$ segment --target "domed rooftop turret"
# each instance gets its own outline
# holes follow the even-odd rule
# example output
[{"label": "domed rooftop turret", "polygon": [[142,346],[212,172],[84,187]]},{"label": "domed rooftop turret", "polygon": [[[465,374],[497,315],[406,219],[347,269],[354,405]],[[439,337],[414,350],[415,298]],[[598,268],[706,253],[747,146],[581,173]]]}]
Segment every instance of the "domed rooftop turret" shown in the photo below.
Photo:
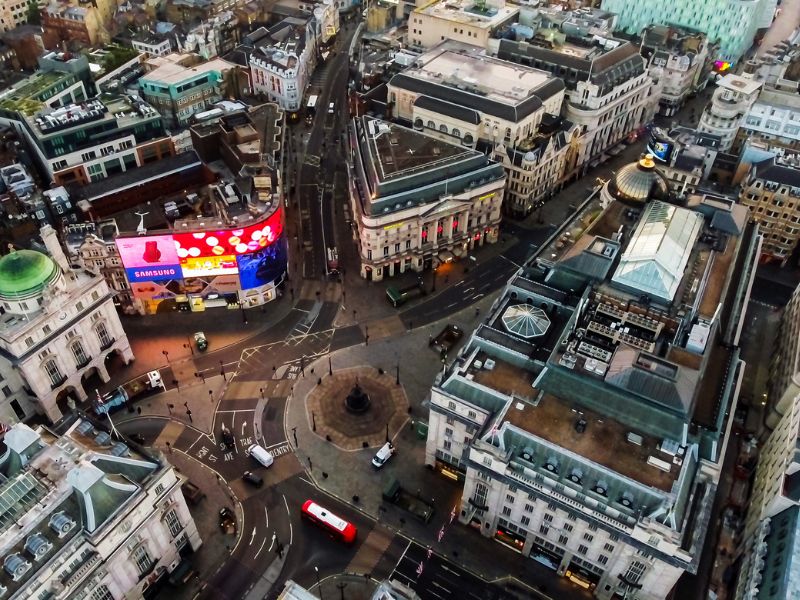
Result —
[{"label": "domed rooftop turret", "polygon": [[31,250],[16,250],[0,258],[0,299],[14,301],[32,297],[41,294],[46,287],[57,279],[60,273],[58,266],[50,257],[43,253]]},{"label": "domed rooftop turret", "polygon": [[622,167],[608,183],[608,193],[619,201],[636,204],[641,204],[653,199],[668,200],[670,193],[670,185],[665,175],[657,169],[652,155],[648,154],[642,156],[639,161]]}]

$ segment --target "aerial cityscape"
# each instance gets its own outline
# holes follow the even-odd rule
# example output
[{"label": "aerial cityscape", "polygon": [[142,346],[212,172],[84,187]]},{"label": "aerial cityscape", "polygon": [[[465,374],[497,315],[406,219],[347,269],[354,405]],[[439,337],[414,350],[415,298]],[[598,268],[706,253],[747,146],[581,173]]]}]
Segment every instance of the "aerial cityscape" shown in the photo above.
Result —
[{"label": "aerial cityscape", "polygon": [[0,0],[0,584],[2,600],[779,600],[800,599],[800,0],[118,0]]}]

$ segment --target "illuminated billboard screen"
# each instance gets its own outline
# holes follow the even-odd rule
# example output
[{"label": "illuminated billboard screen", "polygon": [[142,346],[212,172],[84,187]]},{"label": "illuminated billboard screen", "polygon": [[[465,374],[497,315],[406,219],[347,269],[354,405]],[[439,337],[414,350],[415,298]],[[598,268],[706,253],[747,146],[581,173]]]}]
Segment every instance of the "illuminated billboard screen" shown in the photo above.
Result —
[{"label": "illuminated billboard screen", "polygon": [[647,151],[651,154],[658,160],[662,162],[669,162],[674,147],[674,143],[662,129],[654,128],[651,133],[647,146]]},{"label": "illuminated billboard screen", "polygon": [[161,281],[182,278],[180,263],[172,235],[157,235],[155,236],[145,236],[121,238],[116,238],[116,244],[128,278],[131,283],[146,281]]},{"label": "illuminated billboard screen", "polygon": [[287,245],[285,237],[281,236],[276,242],[254,253],[237,256],[236,260],[238,265],[240,285],[243,290],[254,288],[280,280],[287,270]]},{"label": "illuminated billboard screen", "polygon": [[250,225],[240,228],[188,233],[177,233],[172,236],[174,240],[178,257],[182,259],[187,258],[237,256],[258,251],[270,244],[278,238],[282,232],[282,227],[280,211],[276,211],[273,215],[264,221],[254,225]]},{"label": "illuminated billboard screen", "polygon": [[223,256],[203,257],[190,257],[180,259],[180,267],[185,278],[213,276],[237,273],[237,266],[236,257],[231,255],[221,255]]}]

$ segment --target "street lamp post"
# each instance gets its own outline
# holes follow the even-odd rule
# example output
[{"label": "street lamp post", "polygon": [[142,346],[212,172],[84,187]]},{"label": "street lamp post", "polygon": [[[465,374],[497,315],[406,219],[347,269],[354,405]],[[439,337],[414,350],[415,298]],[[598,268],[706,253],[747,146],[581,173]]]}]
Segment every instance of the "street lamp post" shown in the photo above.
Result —
[{"label": "street lamp post", "polygon": [[319,575],[319,571],[318,567],[315,566],[314,568],[316,576],[319,594],[320,596],[320,600],[324,600],[324,598],[321,587],[321,583]]},{"label": "street lamp post", "polygon": [[332,367],[331,358],[329,354],[328,358],[329,366],[329,374],[331,377],[333,373],[332,371]]},{"label": "street lamp post", "polygon": [[368,326],[366,324],[365,326],[365,345],[368,346],[369,340]]},{"label": "street lamp post", "polygon": [[398,357],[398,361],[396,365],[396,385],[400,385],[399,370],[400,370],[399,359]]},{"label": "street lamp post", "polygon": [[164,355],[166,359],[168,364],[170,364],[169,358],[169,354],[167,350],[162,350],[162,354]]},{"label": "street lamp post", "polygon": [[246,313],[244,309],[244,304],[241,300],[237,302],[239,303],[238,304],[241,312],[242,318],[244,324],[248,324]]},{"label": "street lamp post", "polygon": [[433,280],[432,285],[431,292],[436,292],[436,288],[437,268],[433,268]]},{"label": "street lamp post", "polygon": [[225,366],[224,368],[224,363],[221,359],[219,362],[221,370],[221,375],[223,376],[223,380],[227,382],[226,375]]},{"label": "street lamp post", "polygon": [[315,431],[316,431],[316,424],[315,417],[315,413],[313,410],[311,414],[312,418],[312,430]]}]

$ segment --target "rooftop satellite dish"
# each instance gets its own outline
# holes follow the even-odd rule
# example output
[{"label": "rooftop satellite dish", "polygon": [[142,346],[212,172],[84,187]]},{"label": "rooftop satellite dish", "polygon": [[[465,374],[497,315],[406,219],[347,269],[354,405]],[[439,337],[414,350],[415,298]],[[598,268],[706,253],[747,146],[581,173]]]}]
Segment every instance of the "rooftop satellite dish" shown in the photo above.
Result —
[{"label": "rooftop satellite dish", "polygon": [[137,235],[146,235],[147,231],[144,225],[144,216],[150,213],[146,212],[142,213],[137,212],[135,214],[140,217],[140,221],[137,227]]}]

